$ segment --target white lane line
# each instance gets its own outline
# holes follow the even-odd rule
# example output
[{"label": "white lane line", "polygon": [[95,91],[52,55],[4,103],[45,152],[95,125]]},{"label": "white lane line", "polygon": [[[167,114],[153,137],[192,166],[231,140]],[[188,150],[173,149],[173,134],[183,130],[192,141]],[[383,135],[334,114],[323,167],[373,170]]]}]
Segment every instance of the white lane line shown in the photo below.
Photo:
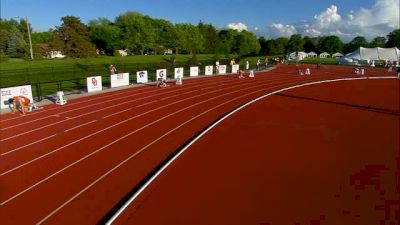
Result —
[{"label": "white lane line", "polygon": [[[121,124],[125,123],[131,120],[135,119],[139,117],[153,112],[161,109],[181,102],[204,95],[210,94],[222,90],[224,89],[222,89],[221,89],[210,92],[204,93],[199,95],[188,97],[188,98],[173,102],[145,112],[129,118],[121,121],[112,125],[97,131],[81,138],[67,144],[54,150],[47,153],[36,158],[26,162],[18,166],[8,170],[0,174],[0,177],[26,166],[32,163],[50,155],[63,149],[73,144],[74,144],[91,137],[99,133],[103,132]],[[225,89],[231,89],[240,86],[244,86],[248,84],[249,83],[245,83],[245,84],[238,85],[234,87],[231,86],[224,88]],[[249,87],[253,89],[253,86]]]},{"label": "white lane line", "polygon": [[[130,160],[138,155],[144,151],[149,147],[171,133],[183,126],[191,122],[201,116],[213,110],[231,102],[243,97],[249,95],[262,91],[266,90],[271,89],[278,86],[269,87],[264,89],[255,91],[233,98],[226,102],[220,104],[200,113],[169,131],[165,133],[145,146],[140,149],[118,164],[101,176],[95,180],[83,189],[61,205],[36,224],[41,224],[47,220],[56,213],[87,190],[108,175],[113,172],[120,167]],[[162,118],[158,119],[158,121],[163,120],[168,117],[181,112],[182,111],[192,107],[209,101],[211,99],[209,99],[199,102],[194,105],[189,106],[182,109],[173,113]],[[212,98],[214,99],[221,96],[228,95],[228,94],[217,96]],[[239,91],[235,91],[230,93],[230,94],[241,91],[240,89]],[[134,133],[132,133],[126,135],[128,136]],[[264,85],[257,85],[260,86],[266,86]],[[152,122],[153,125],[156,122]],[[138,131],[133,131],[136,132]]]},{"label": "white lane line", "polygon": [[130,108],[128,109],[127,109],[120,111],[107,115],[101,118],[103,118],[103,119],[116,115],[123,113],[132,109]]},{"label": "white lane line", "polygon": [[31,123],[46,119],[50,118],[51,117],[58,117],[54,115],[51,116],[38,118],[39,119],[30,120],[26,122],[15,124],[17,125],[8,126],[1,129],[0,129],[1,131],[11,129],[15,127],[20,126]]},{"label": "white lane line", "polygon": [[[191,108],[195,106],[223,96],[249,89],[254,88],[254,87],[249,87],[249,88],[237,90],[229,93],[224,93],[226,94],[216,96],[191,105],[174,112],[156,120],[127,134],[100,148],[78,160],[72,163],[61,169],[49,176],[43,179],[31,186],[16,194],[4,201],[0,203],[0,205],[3,205],[11,201],[19,196],[36,187],[37,186],[53,177],[76,164],[93,155],[113,144],[145,128],[176,114],[179,113],[184,110]],[[2,176],[18,168],[15,168],[2,174],[0,175]],[[264,85],[259,85],[255,86],[255,87],[259,87],[268,85],[270,84],[262,84]],[[68,144],[68,146],[74,143],[73,141],[72,143]],[[274,88],[272,87],[268,87],[267,89]],[[258,90],[254,92],[258,92],[262,90]],[[64,147],[58,148],[60,149],[65,147],[67,146],[62,146]],[[49,153],[45,155],[48,155],[52,153]],[[37,159],[33,160],[31,161],[36,161]],[[22,164],[20,167],[23,166]],[[40,157],[41,158],[45,156]],[[96,133],[92,134],[93,135]]]},{"label": "white lane line", "polygon": [[60,121],[50,124],[43,126],[40,127],[35,129],[29,130],[25,132],[20,133],[16,135],[2,139],[0,141],[1,142],[9,140],[14,138],[17,137],[27,134],[31,133],[35,131],[49,127],[57,124],[62,123],[68,120],[71,120],[69,119],[65,119],[61,121]]},{"label": "white lane line", "polygon": [[34,142],[32,142],[26,145],[16,148],[12,150],[10,150],[1,154],[1,156],[3,156],[19,150],[30,146],[34,144],[38,143],[51,138],[57,135],[55,134],[50,136],[49,136],[45,138],[38,140]]},{"label": "white lane line", "polygon": [[[49,124],[36,129],[25,132],[15,136],[11,136],[5,139],[0,140],[0,142],[3,141],[8,140],[17,136],[19,136],[33,132],[44,128],[47,127],[57,124],[61,122],[57,122],[55,123]],[[85,115],[89,115],[95,112],[97,112],[111,108],[115,107],[117,105],[113,105],[108,107],[103,107],[102,109],[94,111],[93,111],[83,114],[78,115],[80,116],[72,117],[73,119],[81,117]],[[118,104],[118,106],[121,105],[128,103],[136,102],[137,101],[148,98],[160,95],[165,95],[166,93],[161,93],[156,95],[155,95],[132,100],[123,102],[123,103]],[[196,85],[196,87],[195,88],[203,86],[209,86],[207,89],[213,88],[210,83],[210,85]],[[179,90],[175,89],[167,93],[172,93],[175,92],[183,90],[181,89]],[[61,116],[58,114],[55,115],[54,115],[51,116],[59,117]],[[191,89],[194,87],[189,87],[191,88],[187,88],[187,89]],[[64,112],[61,113],[63,113],[70,112],[68,111]],[[47,118],[52,117],[50,116],[48,116]],[[202,90],[203,88],[199,89]],[[114,98],[113,102],[115,100]]]},{"label": "white lane line", "polygon": [[64,132],[68,132],[76,129],[80,127],[85,126],[92,123],[97,121],[98,120],[94,120],[87,122],[71,128],[64,131]]},{"label": "white lane line", "polygon": [[[223,121],[237,112],[250,105],[260,100],[278,93],[289,90],[301,87],[331,82],[346,81],[356,80],[371,79],[385,79],[380,77],[372,77],[366,78],[348,78],[319,81],[301,84],[281,89],[267,94],[259,97],[237,108],[218,120],[197,136],[189,143],[185,146],[172,158],[153,175],[134,195],[106,222],[106,225],[111,225],[123,212],[133,201],[137,199],[140,194],[164,171],[178,158],[191,146],[212,129]],[[388,79],[397,78],[395,77],[385,77]]]},{"label": "white lane line", "polygon": [[[145,89],[144,88],[139,90],[145,90],[144,92],[135,93],[131,95],[129,94],[132,92],[137,92],[138,90],[139,89],[132,89],[122,93],[113,94],[98,98],[91,99],[73,103],[66,105],[66,107],[72,106],[77,104],[81,104],[87,102],[95,101],[100,99],[109,98],[114,96],[123,95],[122,97],[114,98],[111,100],[102,101],[101,103],[93,104],[89,106],[78,107],[78,108],[65,111],[61,112],[58,112],[61,114],[71,112],[82,109],[87,108],[91,106],[95,106],[107,102],[118,100],[126,98],[130,98],[137,95],[146,95],[152,93],[157,92],[160,90],[146,89]],[[186,89],[190,89],[194,87],[200,87],[208,84],[211,82],[205,81],[204,82],[200,82],[193,85],[188,88],[184,88]],[[53,108],[45,111],[41,111],[37,113],[33,114],[27,114],[27,116],[36,115],[42,112],[47,112],[55,110],[59,110],[59,108]],[[176,89],[172,89],[169,91],[162,94],[164,94],[179,91],[183,89],[178,90]],[[2,120],[2,122],[5,122],[18,119],[19,118],[9,118],[11,119]],[[41,119],[45,119],[53,116],[55,115],[50,115],[45,117],[39,118]],[[1,131],[4,130],[9,129],[9,127],[5,127],[0,129]],[[34,122],[36,120],[31,120],[31,121],[24,123],[25,124]],[[19,124],[15,126],[19,126],[23,124],[20,124]],[[221,79],[215,79],[218,81]],[[146,91],[149,90],[151,91]],[[144,99],[146,98],[141,98]]]}]

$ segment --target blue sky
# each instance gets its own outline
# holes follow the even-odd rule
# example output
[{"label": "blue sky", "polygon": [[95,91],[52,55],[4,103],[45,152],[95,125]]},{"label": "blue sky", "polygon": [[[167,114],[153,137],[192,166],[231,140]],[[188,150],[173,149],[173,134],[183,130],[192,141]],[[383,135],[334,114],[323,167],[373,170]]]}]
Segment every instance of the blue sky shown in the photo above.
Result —
[{"label": "blue sky", "polygon": [[339,0],[333,1],[321,0],[184,0],[1,0],[1,17],[7,19],[18,17],[27,17],[35,31],[44,31],[59,26],[61,17],[69,15],[79,17],[84,23],[100,17],[106,17],[112,21],[119,15],[128,11],[135,11],[154,18],[161,18],[176,23],[189,23],[196,24],[200,21],[212,24],[218,28],[246,29],[255,33],[260,36],[271,38],[282,36],[289,36],[295,33],[312,36],[337,34],[343,39],[351,39],[358,35],[362,35],[370,38],[381,35],[386,36],[390,31],[399,28],[399,0]]}]

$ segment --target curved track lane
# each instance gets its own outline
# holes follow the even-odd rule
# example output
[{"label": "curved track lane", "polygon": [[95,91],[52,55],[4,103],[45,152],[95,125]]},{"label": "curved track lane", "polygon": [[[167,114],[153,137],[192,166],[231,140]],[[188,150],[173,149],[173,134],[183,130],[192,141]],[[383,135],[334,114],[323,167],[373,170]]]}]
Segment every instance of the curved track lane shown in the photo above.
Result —
[{"label": "curved track lane", "polygon": [[255,79],[238,79],[228,76],[220,76],[186,80],[183,86],[173,86],[163,89],[147,86],[123,90],[72,100],[66,105],[61,107],[51,106],[23,117],[13,114],[4,115],[0,124],[1,145],[0,182],[1,189],[0,198],[4,221],[8,223],[91,224],[98,222],[117,205],[155,169],[185,143],[214,121],[241,105],[257,97],[269,92],[296,84],[318,80],[337,78],[342,76],[321,73],[315,76],[302,77],[281,73],[276,73],[257,74]]}]

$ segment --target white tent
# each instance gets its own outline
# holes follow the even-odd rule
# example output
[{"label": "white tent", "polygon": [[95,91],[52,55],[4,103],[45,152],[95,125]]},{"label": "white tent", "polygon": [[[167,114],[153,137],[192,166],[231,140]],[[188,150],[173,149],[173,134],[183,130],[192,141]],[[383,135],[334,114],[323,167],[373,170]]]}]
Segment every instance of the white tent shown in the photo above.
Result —
[{"label": "white tent", "polygon": [[308,54],[307,52],[307,57],[312,57],[313,58],[319,56],[314,52],[309,52]]},{"label": "white tent", "polygon": [[350,61],[354,61],[352,62],[363,60],[368,60],[366,61],[375,60],[381,60],[398,61],[400,58],[400,53],[399,49],[395,47],[393,48],[379,48],[381,47],[373,48],[365,48],[361,47],[354,51],[354,52],[350,53],[345,56],[341,58],[341,61],[347,62]]},{"label": "white tent", "polygon": [[319,57],[322,58],[326,58],[330,57],[330,54],[326,52],[324,52],[320,54]]},{"label": "white tent", "polygon": [[303,52],[293,52],[289,54],[288,57],[289,60],[294,60],[299,59],[297,60],[302,60],[307,57],[307,53]]},{"label": "white tent", "polygon": [[339,58],[345,56],[341,53],[337,52],[336,54],[335,52],[332,56],[332,58]]}]

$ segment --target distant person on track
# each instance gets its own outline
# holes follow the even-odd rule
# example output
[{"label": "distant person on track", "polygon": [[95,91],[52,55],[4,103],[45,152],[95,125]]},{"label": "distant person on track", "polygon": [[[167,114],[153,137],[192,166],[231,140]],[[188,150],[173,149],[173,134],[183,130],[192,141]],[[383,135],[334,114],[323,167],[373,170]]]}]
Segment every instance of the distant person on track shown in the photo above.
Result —
[{"label": "distant person on track", "polygon": [[240,79],[245,78],[244,75],[244,71],[240,70],[238,72],[238,78]]},{"label": "distant person on track", "polygon": [[18,110],[24,115],[26,115],[26,113],[28,110],[30,106],[30,99],[24,96],[16,96],[14,97],[9,99],[8,101],[11,107],[11,109],[13,113],[17,110]]},{"label": "distant person on track", "polygon": [[168,86],[165,80],[165,79],[160,78],[157,82],[157,87],[163,88]]}]

